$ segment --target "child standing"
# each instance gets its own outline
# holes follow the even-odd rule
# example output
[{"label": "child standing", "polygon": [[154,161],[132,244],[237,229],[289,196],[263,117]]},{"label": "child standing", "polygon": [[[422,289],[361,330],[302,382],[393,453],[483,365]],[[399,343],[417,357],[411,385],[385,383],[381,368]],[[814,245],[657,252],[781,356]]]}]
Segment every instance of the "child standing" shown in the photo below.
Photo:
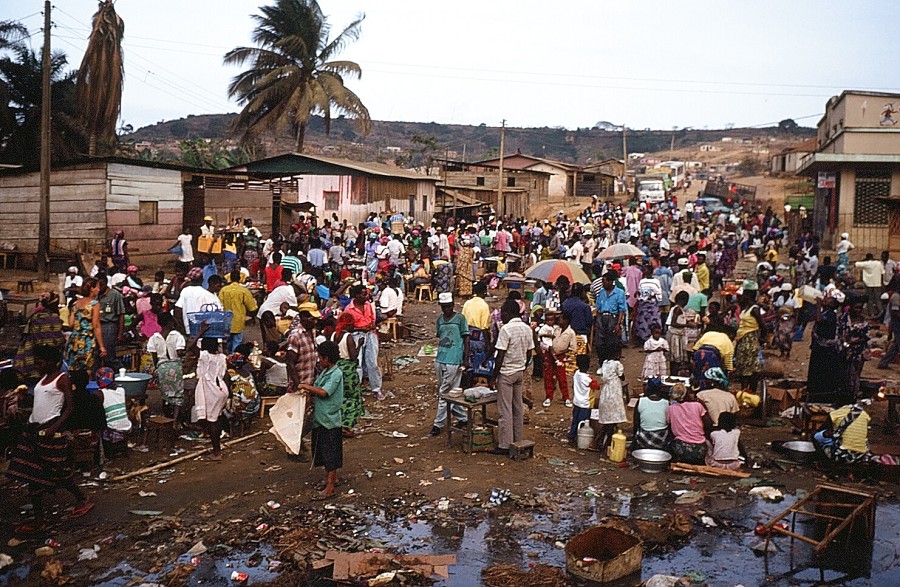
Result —
[{"label": "child standing", "polygon": [[604,361],[601,367],[601,376],[603,380],[603,384],[598,401],[599,416],[598,422],[602,427],[599,438],[595,442],[598,449],[602,450],[608,446],[618,425],[627,420],[623,396],[622,379],[624,372],[624,367],[619,360],[621,356],[621,347],[617,346],[611,358]]},{"label": "child standing", "polygon": [[184,336],[175,329],[175,321],[170,313],[161,313],[157,320],[162,331],[153,334],[148,341],[147,350],[151,355],[156,366],[156,372],[159,388],[166,413],[171,413],[174,420],[173,425],[177,431],[180,426],[180,414],[181,408],[184,404],[184,389],[182,361],[186,351],[186,342]]},{"label": "child standing", "polygon": [[719,417],[719,429],[711,431],[705,462],[707,466],[719,467],[731,470],[738,470],[742,464],[738,457],[743,456],[746,460],[746,451],[740,439],[740,429],[736,427],[736,415],[731,412],[723,412]]},{"label": "child standing", "polygon": [[657,378],[664,378],[668,376],[668,360],[667,356],[669,349],[669,344],[662,336],[662,331],[661,327],[658,323],[654,323],[651,327],[651,335],[644,344],[644,351],[646,354],[641,376],[644,379]]},{"label": "child standing", "polygon": [[[221,446],[221,427],[219,423],[219,418],[229,395],[225,382],[226,370],[226,358],[219,350],[219,340],[215,338],[203,337],[201,344],[201,349],[196,370],[197,380],[194,410],[191,421],[198,422],[202,421],[208,432],[212,443],[211,461],[222,461]],[[206,328],[205,322],[201,327],[201,336]]]},{"label": "child standing", "polygon": [[568,437],[569,444],[573,444],[576,439],[578,427],[581,422],[589,419],[593,402],[593,392],[601,387],[588,373],[590,365],[590,355],[577,355],[576,360],[577,370],[573,375],[573,406],[572,421]]}]

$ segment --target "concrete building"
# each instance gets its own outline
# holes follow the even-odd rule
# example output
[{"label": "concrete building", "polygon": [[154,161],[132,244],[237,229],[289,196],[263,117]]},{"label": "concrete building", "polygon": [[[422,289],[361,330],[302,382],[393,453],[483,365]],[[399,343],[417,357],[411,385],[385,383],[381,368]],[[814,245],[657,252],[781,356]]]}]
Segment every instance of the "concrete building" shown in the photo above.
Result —
[{"label": "concrete building", "polygon": [[802,159],[797,173],[813,180],[816,186],[813,226],[825,248],[833,248],[841,233],[847,232],[856,248],[851,254],[851,260],[858,260],[867,252],[879,253],[882,249],[900,253],[900,94],[895,94],[847,90],[828,101],[824,115],[818,124],[815,150]]},{"label": "concrete building", "polygon": [[784,173],[791,175],[795,174],[800,167],[801,161],[816,150],[816,137],[810,137],[810,138],[797,144],[788,147],[777,153],[770,158],[770,172],[774,174]]}]

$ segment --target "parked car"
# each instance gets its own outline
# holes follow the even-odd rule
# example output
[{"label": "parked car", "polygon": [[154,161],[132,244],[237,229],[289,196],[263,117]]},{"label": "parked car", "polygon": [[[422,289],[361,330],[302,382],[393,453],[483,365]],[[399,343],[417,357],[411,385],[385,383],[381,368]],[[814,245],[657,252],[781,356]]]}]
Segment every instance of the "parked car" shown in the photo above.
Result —
[{"label": "parked car", "polygon": [[725,204],[717,198],[699,198],[694,201],[694,206],[701,206],[708,213],[712,213],[717,214],[721,212],[729,213],[733,211],[733,209]]}]

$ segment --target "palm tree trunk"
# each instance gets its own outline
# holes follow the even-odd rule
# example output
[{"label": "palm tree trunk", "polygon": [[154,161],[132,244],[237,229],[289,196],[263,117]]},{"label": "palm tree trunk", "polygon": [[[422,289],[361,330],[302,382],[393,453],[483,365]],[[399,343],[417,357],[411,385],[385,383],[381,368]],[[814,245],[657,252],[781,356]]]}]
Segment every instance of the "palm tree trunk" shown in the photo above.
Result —
[{"label": "palm tree trunk", "polygon": [[96,152],[97,141],[96,132],[91,132],[89,136],[88,149],[88,155],[92,157],[95,156]]},{"label": "palm tree trunk", "polygon": [[297,125],[296,142],[296,147],[295,152],[302,154],[303,150],[306,128],[306,123],[300,123]]}]

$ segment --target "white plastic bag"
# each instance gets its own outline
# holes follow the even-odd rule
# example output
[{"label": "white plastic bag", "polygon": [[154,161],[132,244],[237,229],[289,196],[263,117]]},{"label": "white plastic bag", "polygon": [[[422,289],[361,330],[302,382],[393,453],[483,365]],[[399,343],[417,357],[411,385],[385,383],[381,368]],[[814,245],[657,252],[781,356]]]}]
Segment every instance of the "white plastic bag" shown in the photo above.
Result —
[{"label": "white plastic bag", "polygon": [[300,450],[307,400],[306,395],[288,393],[280,397],[268,413],[273,425],[269,432],[275,435],[291,454],[298,455]]},{"label": "white plastic bag", "polygon": [[123,432],[131,431],[132,425],[127,413],[125,398],[125,391],[123,387],[110,388],[103,389],[103,404],[105,412],[107,426],[111,429]]}]

